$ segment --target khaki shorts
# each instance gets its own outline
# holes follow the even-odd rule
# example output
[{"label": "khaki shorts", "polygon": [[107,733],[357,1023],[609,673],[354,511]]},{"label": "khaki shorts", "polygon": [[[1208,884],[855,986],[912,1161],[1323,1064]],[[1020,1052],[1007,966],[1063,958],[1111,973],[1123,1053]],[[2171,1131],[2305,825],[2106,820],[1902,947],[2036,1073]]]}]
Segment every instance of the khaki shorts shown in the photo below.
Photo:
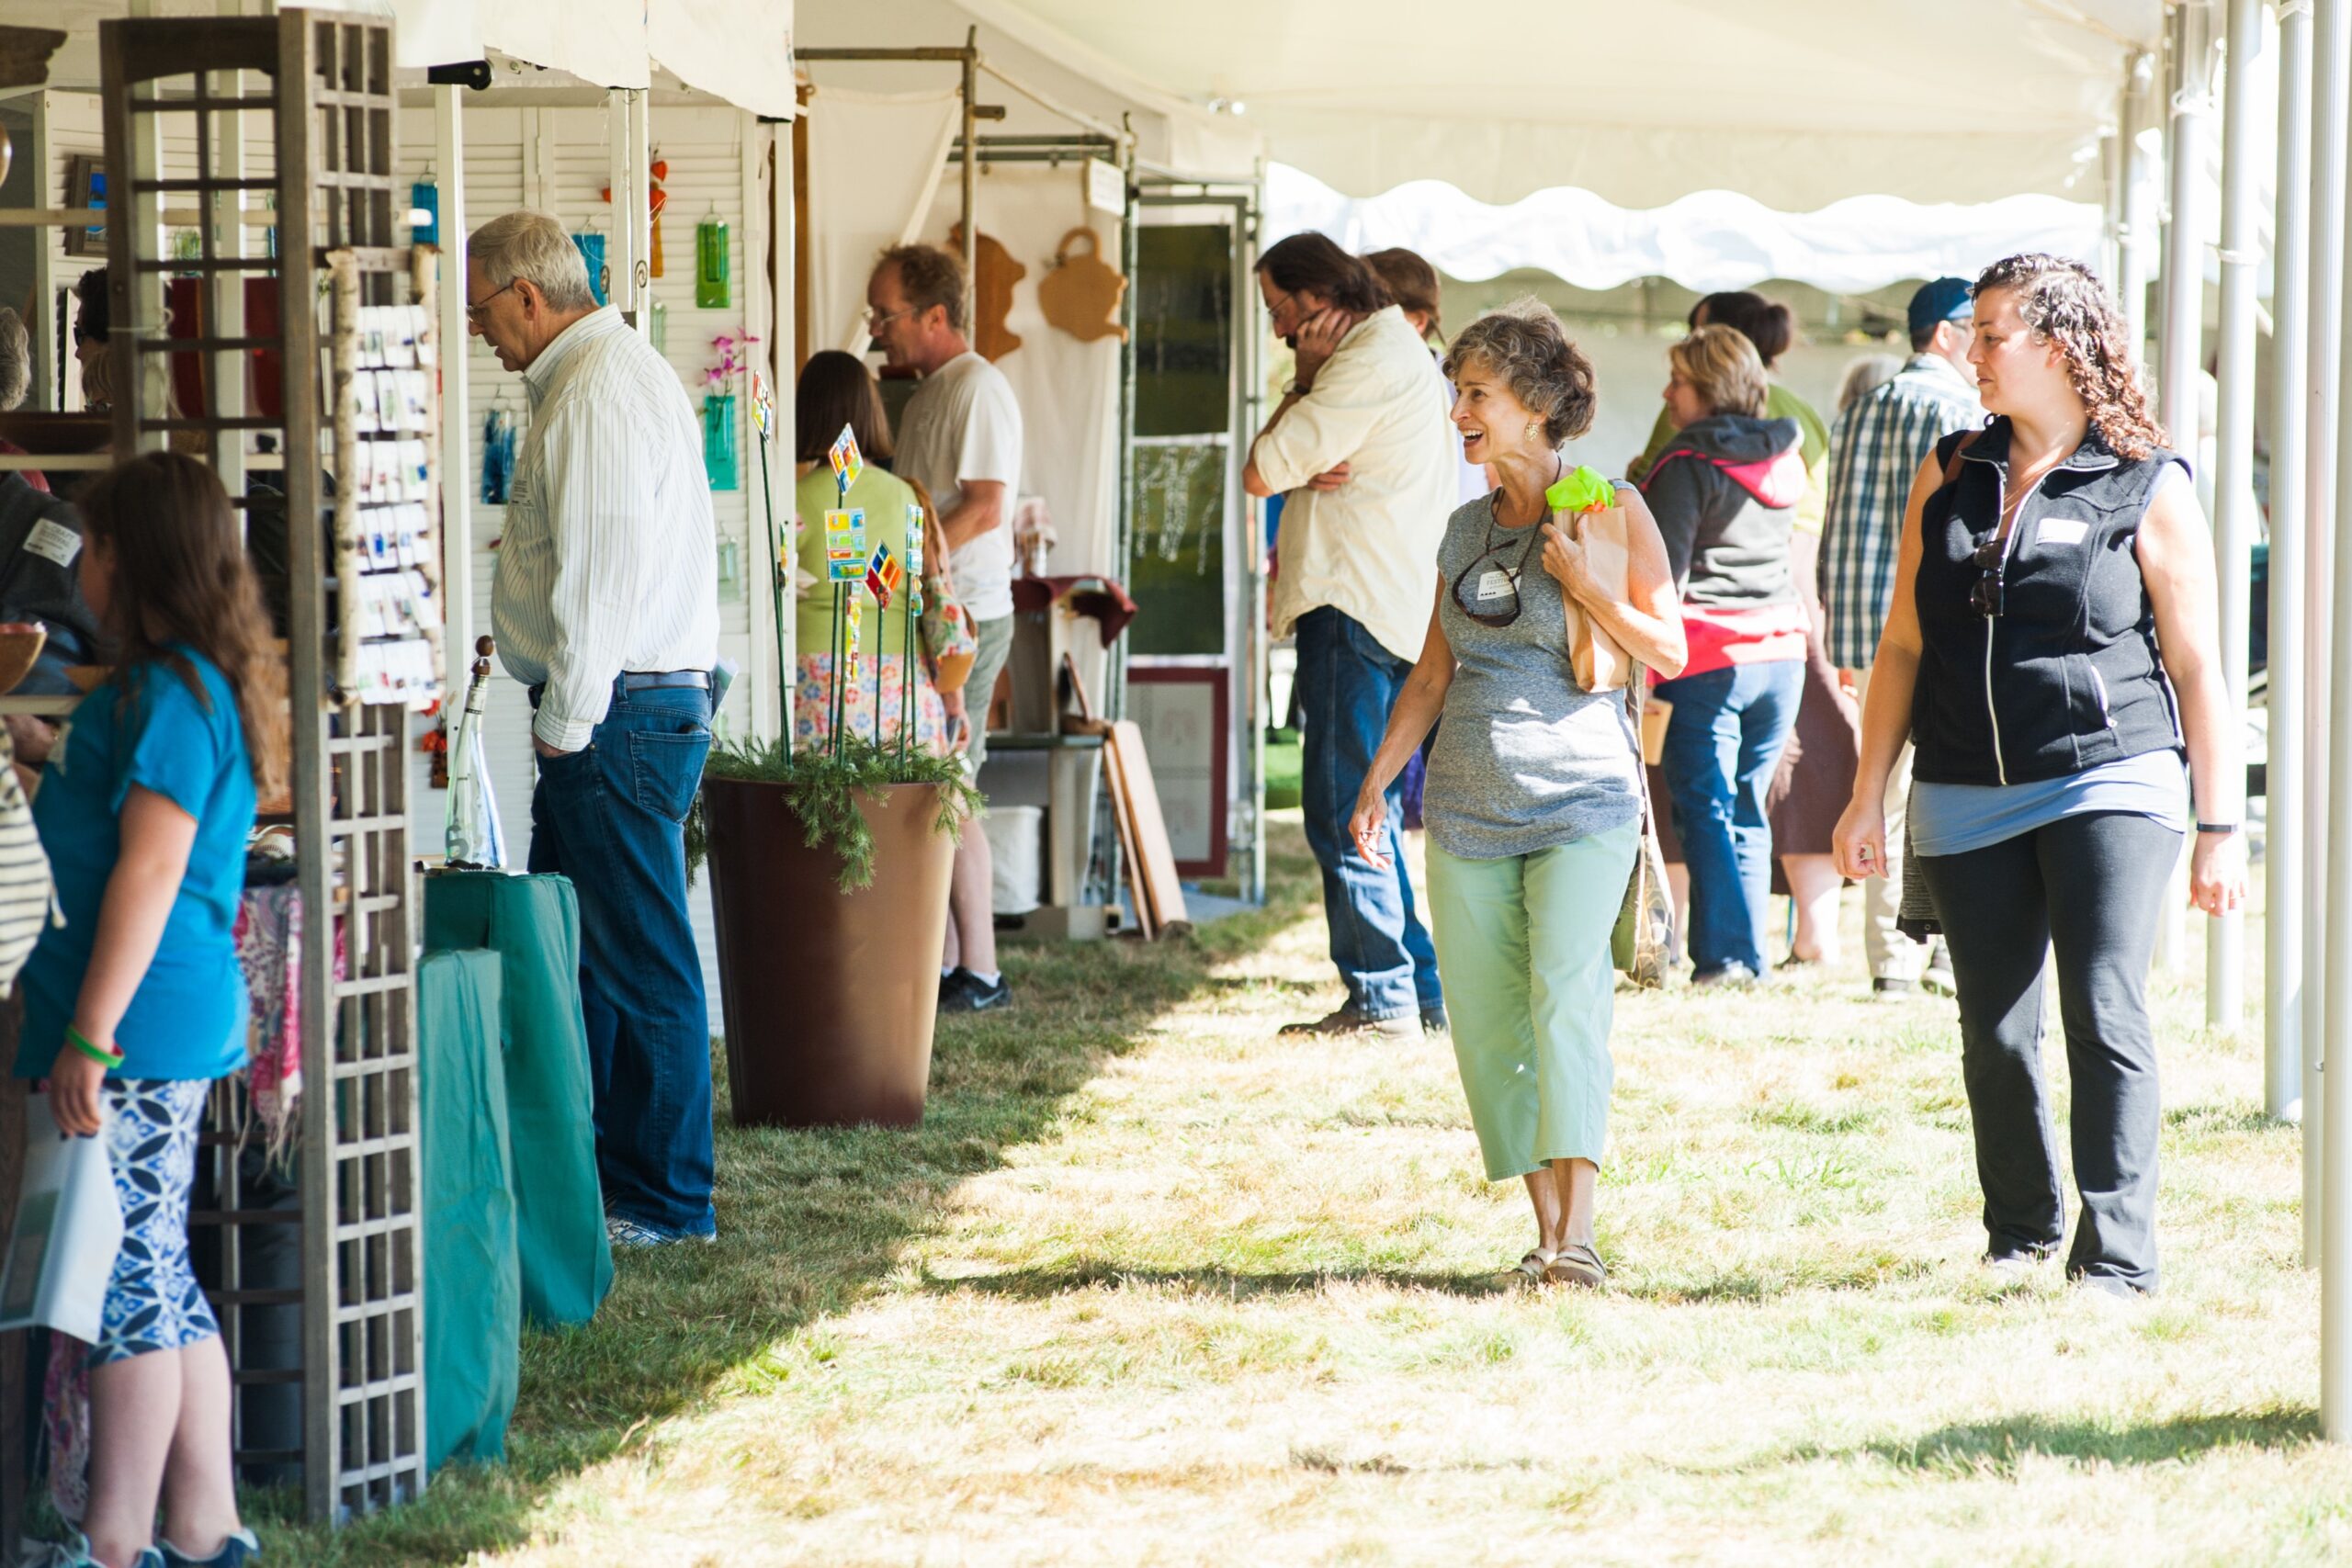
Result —
[{"label": "khaki shorts", "polygon": [[974,662],[964,689],[971,737],[966,755],[967,775],[976,779],[987,757],[987,732],[988,712],[998,679],[1009,660],[1015,619],[1013,615],[977,622],[978,646]]}]

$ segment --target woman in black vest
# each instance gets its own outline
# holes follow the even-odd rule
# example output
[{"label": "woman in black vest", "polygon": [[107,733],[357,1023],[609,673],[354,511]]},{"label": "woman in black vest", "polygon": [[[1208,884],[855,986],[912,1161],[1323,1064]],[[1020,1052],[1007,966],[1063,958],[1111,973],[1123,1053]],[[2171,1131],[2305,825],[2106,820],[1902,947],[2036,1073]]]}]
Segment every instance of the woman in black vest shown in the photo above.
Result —
[{"label": "woman in black vest", "polygon": [[1855,792],[1835,835],[1841,869],[1858,878],[1884,868],[1883,784],[1906,737],[1917,746],[1910,842],[1954,964],[1990,1265],[2019,1274],[2055,1252],[2064,1235],[2064,1200],[2040,1061],[2044,953],[2054,951],[2072,1088],[2071,1152],[2083,1208],[2065,1268],[2082,1284],[2126,1297],[2156,1289],[2157,1064],[2143,994],[2160,909],[2183,833],[2195,825],[2191,902],[2217,915],[2245,899],[2241,756],[2221,678],[2213,546],[2184,465],[2145,408],[2120,312],[2090,271],[2071,261],[2030,254],[1998,262],[1976,281],[1973,363],[1989,423],[1939,444],[1912,484],[1891,612],[1871,672]]}]

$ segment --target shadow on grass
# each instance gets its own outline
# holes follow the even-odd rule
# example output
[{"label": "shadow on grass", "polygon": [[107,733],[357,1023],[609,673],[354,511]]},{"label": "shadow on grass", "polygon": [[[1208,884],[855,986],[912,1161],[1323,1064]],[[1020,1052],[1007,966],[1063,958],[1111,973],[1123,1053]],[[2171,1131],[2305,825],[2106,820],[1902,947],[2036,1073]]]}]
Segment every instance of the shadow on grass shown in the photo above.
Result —
[{"label": "shadow on grass", "polygon": [[2307,1406],[2288,1407],[2182,1416],[2148,1422],[2052,1419],[2036,1416],[1950,1426],[1911,1439],[1878,1441],[1851,1447],[1800,1449],[1771,1460],[1772,1466],[1793,1461],[1874,1457],[1900,1469],[1940,1475],[1990,1474],[2009,1480],[2026,1457],[2043,1457],[2090,1464],[2143,1466],[2190,1459],[2214,1450],[2243,1448],[2273,1450],[2300,1448],[2320,1439],[2317,1410]]},{"label": "shadow on grass", "polygon": [[1048,1135],[1067,1099],[1127,1050],[1155,1018],[1218,987],[1210,968],[1261,946],[1313,908],[1313,867],[1295,825],[1274,829],[1267,907],[1207,926],[1188,941],[1151,945],[1120,942],[1007,949],[1004,962],[1019,999],[1010,1012],[944,1020],[936,1038],[926,1119],[917,1130],[863,1128],[799,1132],[735,1126],[729,1119],[723,1053],[715,1052],[718,1105],[717,1197],[720,1241],[619,1258],[614,1290],[593,1323],[571,1333],[525,1333],[519,1404],[509,1434],[508,1464],[445,1469],[418,1502],[330,1533],[293,1523],[298,1502],[283,1493],[249,1498],[274,1560],[318,1566],[443,1563],[523,1544],[534,1535],[536,1511],[567,1477],[638,1447],[647,1427],[697,1405],[793,1332],[852,1307],[892,1270],[905,1244],[935,1225],[942,1203],[958,1181],[999,1165],[1005,1150]]},{"label": "shadow on grass", "polygon": [[954,1278],[925,1278],[922,1289],[936,1295],[969,1293],[1035,1302],[1091,1289],[1168,1291],[1229,1301],[1314,1294],[1332,1285],[1374,1284],[1398,1290],[1468,1297],[1501,1294],[1512,1285],[1500,1272],[1456,1273],[1421,1272],[1373,1267],[1340,1267],[1320,1270],[1248,1272],[1213,1267],[1170,1269],[1136,1269],[1104,1260],[1081,1260],[1066,1266]]}]

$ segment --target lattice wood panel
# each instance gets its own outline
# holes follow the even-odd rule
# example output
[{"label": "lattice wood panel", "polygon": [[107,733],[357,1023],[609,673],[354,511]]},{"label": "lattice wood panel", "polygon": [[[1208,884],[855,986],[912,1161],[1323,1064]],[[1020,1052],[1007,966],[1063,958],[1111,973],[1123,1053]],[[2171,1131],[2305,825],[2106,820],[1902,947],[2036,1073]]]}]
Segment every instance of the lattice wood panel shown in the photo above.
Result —
[{"label": "lattice wood panel", "polygon": [[[410,303],[412,253],[397,244],[390,30],[384,21],[337,12],[288,10],[268,18],[134,18],[101,24],[108,165],[116,173],[108,233],[120,450],[200,445],[254,522],[259,500],[242,476],[277,467],[288,534],[295,827],[306,935],[300,972],[303,1093],[300,1130],[304,1493],[312,1517],[343,1517],[413,1496],[424,1486],[422,1337],[424,1302],[419,1224],[413,886],[407,834],[408,709],[400,704],[357,705],[339,685],[348,595],[337,592],[337,548],[355,520],[350,436],[322,413],[349,355],[323,365],[320,303],[332,254],[340,309]],[[162,175],[160,121],[195,116],[195,173]],[[268,116],[273,167],[255,175],[220,116]],[[194,255],[171,254],[161,212],[192,203],[213,212]],[[204,302],[201,332],[166,321],[166,279],[195,277]],[[244,276],[277,279],[274,331],[246,331]],[[170,355],[198,353],[210,367],[193,408],[173,395]],[[245,1210],[232,1173],[213,1218],[231,1227],[272,1218]],[[266,243],[249,244],[254,203],[270,211]],[[260,1304],[230,1275],[229,1305]]]}]

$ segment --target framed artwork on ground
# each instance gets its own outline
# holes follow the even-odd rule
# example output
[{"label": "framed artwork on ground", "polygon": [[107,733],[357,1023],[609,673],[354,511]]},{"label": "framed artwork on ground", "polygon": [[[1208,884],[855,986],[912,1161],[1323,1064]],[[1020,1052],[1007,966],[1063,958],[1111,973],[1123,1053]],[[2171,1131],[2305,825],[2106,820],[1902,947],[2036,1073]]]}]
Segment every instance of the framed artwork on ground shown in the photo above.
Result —
[{"label": "framed artwork on ground", "polygon": [[[107,176],[103,158],[81,153],[69,158],[64,204],[70,209],[104,209],[107,205]],[[106,253],[106,229],[102,224],[71,227],[63,231],[64,253],[73,256],[103,256]]]}]

